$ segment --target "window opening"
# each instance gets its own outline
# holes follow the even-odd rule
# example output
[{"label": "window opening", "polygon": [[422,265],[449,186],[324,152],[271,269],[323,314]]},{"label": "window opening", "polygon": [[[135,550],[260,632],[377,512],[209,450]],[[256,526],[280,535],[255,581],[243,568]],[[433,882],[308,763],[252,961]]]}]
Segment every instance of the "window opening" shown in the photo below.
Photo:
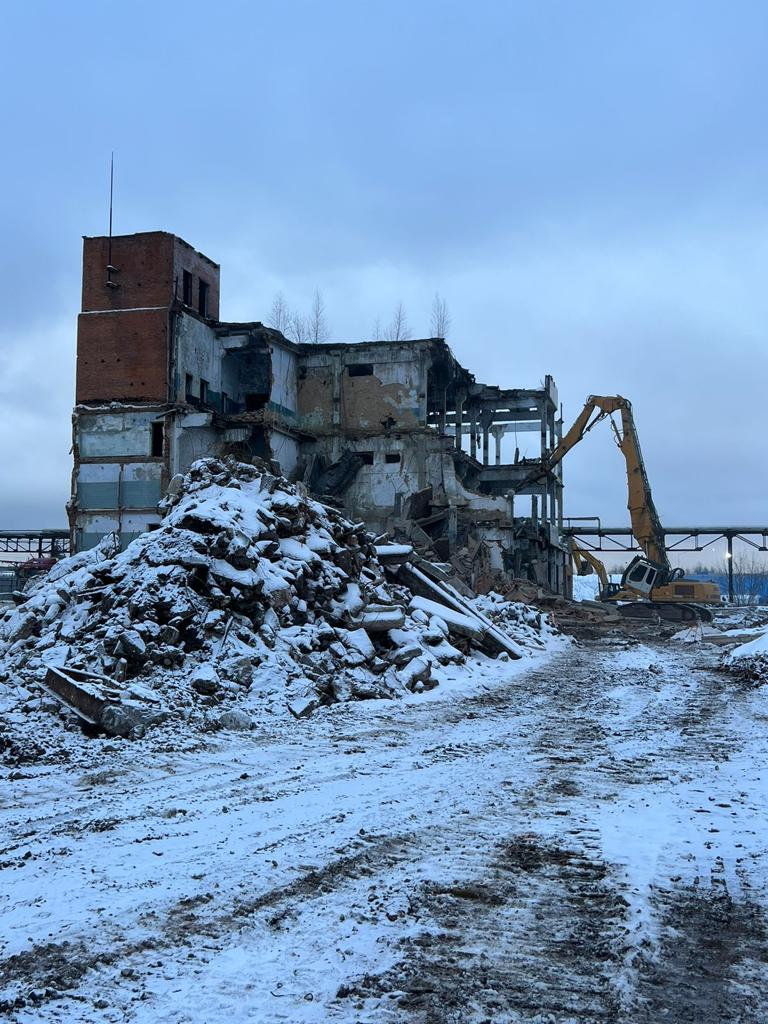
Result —
[{"label": "window opening", "polygon": [[194,377],[190,374],[186,374],[185,379],[185,396],[187,401],[190,401],[194,396],[193,388],[194,384]]},{"label": "window opening", "polygon": [[373,465],[374,461],[374,453],[371,451],[359,451],[355,453],[357,457],[361,459],[364,465]]},{"label": "window opening", "polygon": [[192,305],[192,274],[186,270],[183,270],[182,287],[182,298],[185,305]]},{"label": "window opening", "polygon": [[361,363],[357,364],[349,364],[347,367],[347,372],[349,377],[354,377],[371,376],[374,372],[373,364],[367,363]]},{"label": "window opening", "polygon": [[200,399],[201,403],[206,404],[208,403],[209,395],[209,382],[201,377],[200,382]]},{"label": "window opening", "polygon": [[388,464],[400,464],[401,458],[400,453],[387,453],[385,456],[385,462]]},{"label": "window opening", "polygon": [[164,421],[152,422],[151,449],[151,453],[152,457],[163,457],[164,432]]},{"label": "window opening", "polygon": [[198,297],[198,309],[201,315],[208,316],[209,284],[201,279],[199,282]]}]

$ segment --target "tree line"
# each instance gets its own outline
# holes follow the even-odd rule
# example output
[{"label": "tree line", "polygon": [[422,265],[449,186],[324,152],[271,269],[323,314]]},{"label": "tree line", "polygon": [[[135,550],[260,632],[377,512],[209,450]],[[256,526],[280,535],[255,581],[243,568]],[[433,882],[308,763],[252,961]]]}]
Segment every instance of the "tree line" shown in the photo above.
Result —
[{"label": "tree line", "polygon": [[[330,340],[331,329],[322,295],[319,290],[315,290],[310,309],[306,314],[291,307],[282,292],[278,292],[274,297],[267,320],[267,325],[278,330],[288,339],[300,344],[307,343],[320,344]],[[381,316],[377,315],[374,321],[371,340],[402,341],[410,340],[413,336],[404,304],[401,300],[396,306],[391,318],[385,323]],[[430,327],[432,337],[447,338],[450,330],[451,319],[446,300],[439,295],[435,294],[431,310]]]}]

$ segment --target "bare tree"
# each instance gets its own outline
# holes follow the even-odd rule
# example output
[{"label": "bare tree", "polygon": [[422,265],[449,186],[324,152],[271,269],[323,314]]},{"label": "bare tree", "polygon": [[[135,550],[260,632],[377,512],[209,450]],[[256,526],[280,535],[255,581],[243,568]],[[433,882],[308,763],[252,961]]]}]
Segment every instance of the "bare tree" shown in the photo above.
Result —
[{"label": "bare tree", "polygon": [[326,315],[325,305],[319,290],[315,290],[312,306],[307,325],[310,342],[317,344],[327,341],[330,335],[330,331]]},{"label": "bare tree", "polygon": [[292,313],[290,319],[287,336],[296,343],[303,344],[310,341],[310,327],[306,318],[297,313]]},{"label": "bare tree", "polygon": [[381,340],[382,338],[383,332],[381,316],[377,315],[374,322],[372,336],[373,340]]},{"label": "bare tree", "polygon": [[431,314],[431,331],[432,337],[445,339],[449,335],[451,320],[446,301],[444,301],[437,292],[434,297]]},{"label": "bare tree", "polygon": [[268,325],[285,334],[289,331],[292,317],[283,293],[279,291],[274,297],[267,321]]},{"label": "bare tree", "polygon": [[400,301],[395,311],[393,319],[387,331],[387,340],[394,341],[400,341],[409,340],[412,335],[407,320],[407,315],[402,301]]}]

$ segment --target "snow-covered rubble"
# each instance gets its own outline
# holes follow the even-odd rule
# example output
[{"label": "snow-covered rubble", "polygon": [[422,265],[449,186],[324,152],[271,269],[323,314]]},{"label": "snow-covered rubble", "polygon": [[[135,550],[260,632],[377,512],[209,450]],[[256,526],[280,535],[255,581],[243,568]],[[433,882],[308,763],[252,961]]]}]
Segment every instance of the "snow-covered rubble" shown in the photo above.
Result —
[{"label": "snow-covered rubble", "polygon": [[[355,699],[395,697],[432,688],[439,683],[441,666],[456,665],[476,654],[472,629],[457,627],[448,609],[419,607],[410,591],[388,578],[377,557],[372,537],[362,527],[307,496],[300,489],[254,465],[208,459],[196,462],[185,477],[172,480],[162,524],[118,553],[110,537],[97,548],[64,560],[32,587],[26,601],[0,619],[0,749],[22,756],[15,738],[31,714],[57,712],[59,704],[44,695],[40,686],[66,678],[66,672],[92,673],[96,689],[107,684],[106,703],[114,696],[130,713],[122,718],[122,734],[141,735],[150,723],[165,732],[183,722],[186,730],[243,729],[271,714],[304,716],[320,705]],[[476,601],[477,613],[511,636],[510,650],[525,654],[545,648],[557,633],[540,612],[490,596]]]},{"label": "snow-covered rubble", "polygon": [[768,630],[748,642],[742,644],[732,650],[726,655],[725,662],[732,669],[758,683],[768,682]]}]

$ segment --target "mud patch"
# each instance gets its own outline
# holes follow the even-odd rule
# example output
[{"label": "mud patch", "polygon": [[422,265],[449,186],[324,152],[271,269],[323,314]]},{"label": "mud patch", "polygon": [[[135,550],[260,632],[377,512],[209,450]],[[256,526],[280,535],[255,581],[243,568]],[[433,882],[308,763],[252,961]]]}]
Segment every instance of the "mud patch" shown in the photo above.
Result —
[{"label": "mud patch", "polygon": [[654,901],[661,915],[663,937],[657,956],[642,963],[637,992],[642,1002],[637,1018],[644,1023],[662,1019],[701,1024],[763,1024],[768,1000],[768,929],[763,909],[749,901],[735,901],[726,891],[692,889],[657,894]]}]

